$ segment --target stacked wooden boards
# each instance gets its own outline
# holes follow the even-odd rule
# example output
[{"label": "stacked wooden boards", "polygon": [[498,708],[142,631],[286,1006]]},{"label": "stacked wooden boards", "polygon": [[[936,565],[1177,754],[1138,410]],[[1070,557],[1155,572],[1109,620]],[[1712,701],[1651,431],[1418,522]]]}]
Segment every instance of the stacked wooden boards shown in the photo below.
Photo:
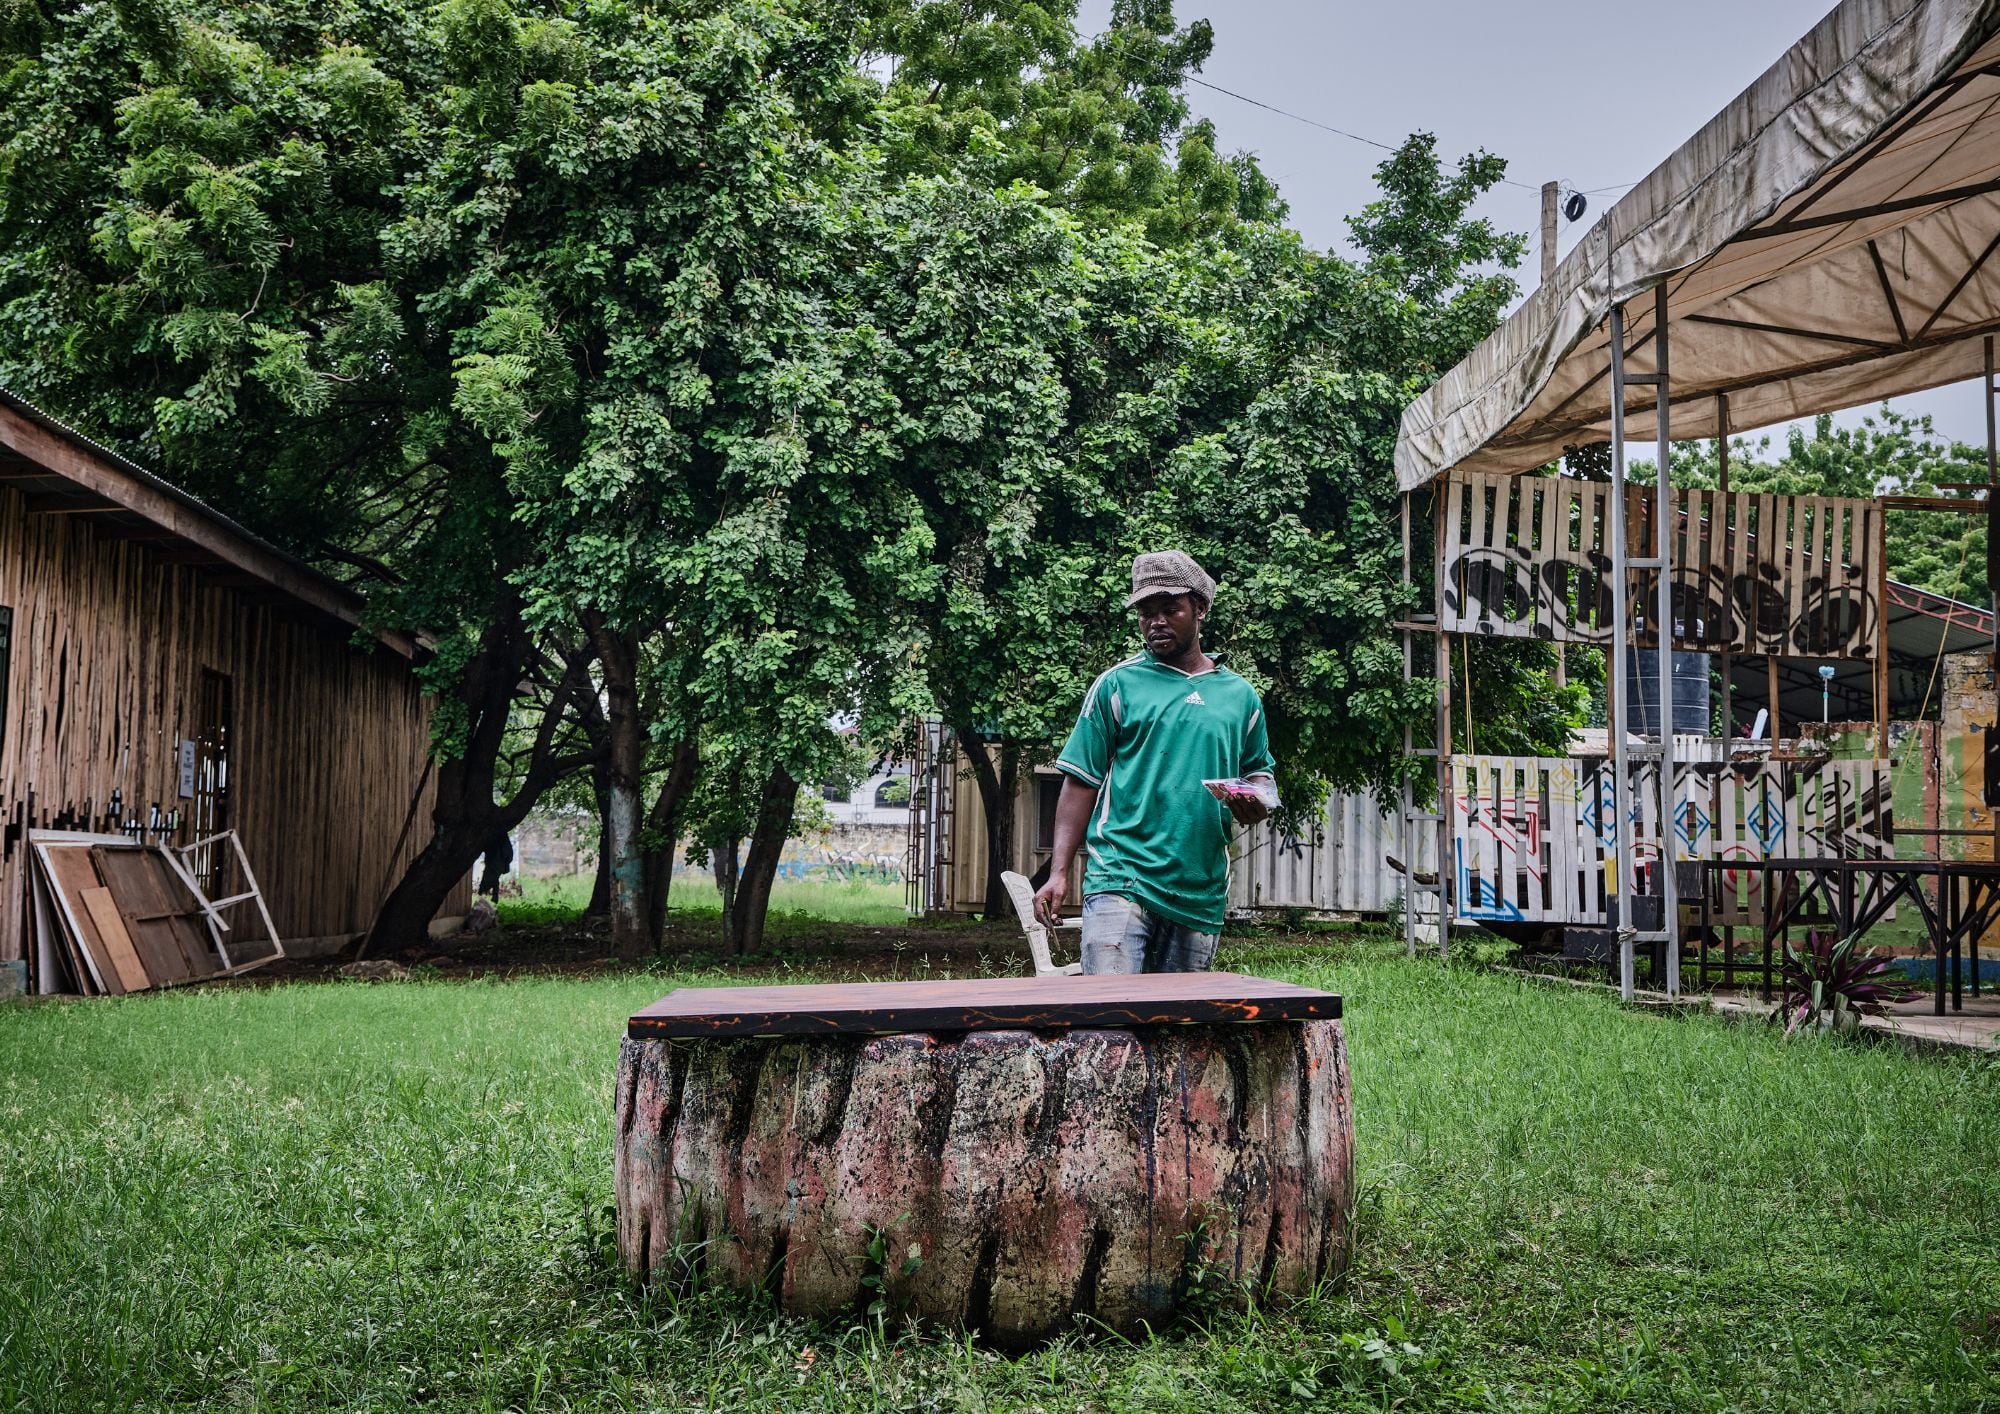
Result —
[{"label": "stacked wooden boards", "polygon": [[248,946],[257,956],[233,960],[220,941],[221,920],[185,868],[166,848],[119,836],[37,831],[30,834],[38,991],[74,990],[85,995],[117,995],[233,973],[282,955],[276,940],[261,940]]}]

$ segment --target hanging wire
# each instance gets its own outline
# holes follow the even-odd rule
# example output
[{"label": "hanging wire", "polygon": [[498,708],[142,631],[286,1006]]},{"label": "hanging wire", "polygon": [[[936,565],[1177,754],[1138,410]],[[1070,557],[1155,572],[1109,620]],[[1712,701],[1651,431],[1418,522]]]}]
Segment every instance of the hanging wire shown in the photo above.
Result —
[{"label": "hanging wire", "polygon": [[1477,755],[1474,733],[1473,684],[1469,654],[1469,635],[1460,635],[1461,658],[1464,668],[1466,742],[1468,755]]},{"label": "hanging wire", "polygon": [[[1398,146],[1335,126],[1193,76],[1187,76],[1186,82],[1232,98],[1314,128],[1388,152],[1399,151]],[[1581,191],[1585,195],[1599,195],[1628,189],[1635,184],[1629,182],[1592,189],[1579,189],[1563,186],[1565,192]],[[1541,186],[1502,176],[1501,183],[1539,194]]]}]

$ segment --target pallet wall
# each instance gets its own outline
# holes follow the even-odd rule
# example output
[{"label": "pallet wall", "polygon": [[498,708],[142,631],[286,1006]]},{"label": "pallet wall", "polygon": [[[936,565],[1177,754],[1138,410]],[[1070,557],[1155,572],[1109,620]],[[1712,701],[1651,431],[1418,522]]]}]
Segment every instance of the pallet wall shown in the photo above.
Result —
[{"label": "pallet wall", "polygon": [[[1607,864],[1616,855],[1614,779],[1604,759],[1466,756],[1451,761],[1455,915],[1465,921],[1601,923],[1606,919]],[[1675,772],[1676,805],[1671,857],[1678,860],[1721,859],[1743,864],[1726,879],[1723,922],[1738,922],[1745,890],[1755,888],[1755,862],[1768,858],[1893,858],[1890,762],[1868,759],[1759,762],[1683,761]],[[1631,767],[1634,862],[1642,871],[1660,856],[1657,764],[1639,761]],[[1634,884],[1642,894],[1652,887],[1644,876]]]},{"label": "pallet wall", "polygon": [[[99,538],[86,515],[31,514],[19,493],[0,487],[0,606],[11,610],[11,650],[0,742],[0,960],[24,956],[28,827],[140,832],[157,823],[171,826],[147,837],[183,844],[192,838],[194,800],[181,796],[179,743],[198,734],[204,669],[228,677],[231,701],[227,824],[238,830],[283,937],[320,937],[365,929],[382,895],[429,835],[429,785],[400,848],[398,838],[424,772],[430,714],[406,659],[385,648],[357,649],[350,631],[301,618],[285,604],[254,602],[247,592],[209,586],[144,542]],[[462,913],[469,900],[469,880],[443,910]]]},{"label": "pallet wall", "polygon": [[[1877,599],[1884,522],[1874,500],[1750,494],[1677,487],[1670,500],[1675,649],[1736,654],[1866,659],[1874,656],[1883,606]],[[1612,630],[1610,486],[1567,478],[1477,474],[1457,476],[1448,483],[1444,530],[1444,629],[1448,632],[1608,644]],[[1656,647],[1656,570],[1635,571],[1630,604],[1634,645]],[[1650,557],[1654,541],[1654,492],[1633,486],[1627,490],[1628,555]]]}]

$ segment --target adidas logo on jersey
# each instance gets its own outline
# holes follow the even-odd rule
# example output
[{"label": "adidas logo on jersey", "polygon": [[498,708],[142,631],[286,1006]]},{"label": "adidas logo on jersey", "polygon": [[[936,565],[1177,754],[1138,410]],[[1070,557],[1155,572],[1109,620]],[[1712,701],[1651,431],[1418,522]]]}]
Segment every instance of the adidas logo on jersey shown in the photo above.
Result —
[{"label": "adidas logo on jersey", "polygon": [[1192,691],[1184,700],[1185,703],[1197,705],[1205,705],[1204,699],[1201,696],[1198,691]]}]

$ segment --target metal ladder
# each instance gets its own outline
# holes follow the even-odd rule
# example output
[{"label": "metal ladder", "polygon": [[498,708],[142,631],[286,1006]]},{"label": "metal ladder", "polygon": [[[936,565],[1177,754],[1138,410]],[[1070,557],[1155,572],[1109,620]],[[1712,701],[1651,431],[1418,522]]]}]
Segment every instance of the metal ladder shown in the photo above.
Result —
[{"label": "metal ladder", "polygon": [[[1440,960],[1449,961],[1450,875],[1445,862],[1450,858],[1448,825],[1450,720],[1448,682],[1448,641],[1441,624],[1442,584],[1438,574],[1433,575],[1432,603],[1428,612],[1419,612],[1414,605],[1411,493],[1400,498],[1402,547],[1401,578],[1407,607],[1401,623],[1402,679],[1406,686],[1415,680],[1416,639],[1421,633],[1431,640],[1431,670],[1437,684],[1431,745],[1418,746],[1413,723],[1404,722],[1402,747],[1405,759],[1428,758],[1435,762],[1435,809],[1418,810],[1413,786],[1406,775],[1399,788],[1400,832],[1405,881],[1402,921],[1408,957],[1414,959],[1418,952],[1419,914],[1429,899],[1428,913],[1435,926]],[[1429,884],[1419,881],[1421,852],[1417,845],[1428,827],[1435,842],[1436,870]],[[1432,483],[1434,528],[1439,526],[1444,498],[1440,483]]]}]

